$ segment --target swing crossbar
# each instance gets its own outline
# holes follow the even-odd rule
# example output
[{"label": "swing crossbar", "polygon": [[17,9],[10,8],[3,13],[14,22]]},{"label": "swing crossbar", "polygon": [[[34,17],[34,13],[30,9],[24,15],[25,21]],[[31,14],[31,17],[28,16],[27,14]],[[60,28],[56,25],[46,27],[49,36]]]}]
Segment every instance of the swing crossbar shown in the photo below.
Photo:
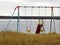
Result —
[{"label": "swing crossbar", "polygon": [[[30,7],[35,8],[52,8],[50,7],[56,8],[60,8],[60,6],[20,6],[18,7],[25,8],[32,8]],[[17,7],[17,6],[16,5],[16,7]]]},{"label": "swing crossbar", "polygon": [[[51,16],[53,17],[49,16],[19,16],[19,19],[53,19],[60,20],[60,16]],[[0,19],[10,19],[11,17],[11,16],[0,16]],[[12,19],[18,19],[18,16],[13,16],[12,15]]]}]

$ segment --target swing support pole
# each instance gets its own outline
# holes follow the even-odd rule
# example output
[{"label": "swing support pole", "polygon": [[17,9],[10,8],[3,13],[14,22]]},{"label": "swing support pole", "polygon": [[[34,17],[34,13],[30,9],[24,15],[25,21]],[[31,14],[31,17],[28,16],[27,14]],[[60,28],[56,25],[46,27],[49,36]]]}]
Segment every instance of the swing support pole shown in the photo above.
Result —
[{"label": "swing support pole", "polygon": [[[51,18],[50,24],[50,32],[51,34],[52,26],[52,20]],[[54,15],[52,15],[53,11],[53,7],[51,7],[51,17]]]},{"label": "swing support pole", "polygon": [[20,6],[15,7],[18,9],[18,14],[17,25],[17,33],[19,30],[19,12]]},{"label": "swing support pole", "polygon": [[56,32],[55,25],[54,16],[53,7],[51,7],[51,17],[53,17],[53,19],[51,19],[50,26],[50,34],[52,30],[52,21],[54,24],[54,32]]}]

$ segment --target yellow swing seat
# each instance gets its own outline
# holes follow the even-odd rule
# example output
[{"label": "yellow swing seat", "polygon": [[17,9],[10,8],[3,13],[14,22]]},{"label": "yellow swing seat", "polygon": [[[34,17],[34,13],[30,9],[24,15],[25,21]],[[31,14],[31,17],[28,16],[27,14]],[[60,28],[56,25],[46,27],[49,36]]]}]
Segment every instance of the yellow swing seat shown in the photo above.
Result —
[{"label": "yellow swing seat", "polygon": [[44,32],[44,30],[41,30],[41,32]]},{"label": "yellow swing seat", "polygon": [[31,30],[29,29],[25,30],[29,33]]}]

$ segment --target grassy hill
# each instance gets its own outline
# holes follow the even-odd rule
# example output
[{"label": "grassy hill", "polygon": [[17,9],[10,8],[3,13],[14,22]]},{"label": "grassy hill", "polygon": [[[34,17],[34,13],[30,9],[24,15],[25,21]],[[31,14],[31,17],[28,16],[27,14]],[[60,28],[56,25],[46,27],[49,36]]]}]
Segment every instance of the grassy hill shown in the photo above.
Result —
[{"label": "grassy hill", "polygon": [[0,45],[60,45],[60,35],[58,34],[27,34],[15,32],[0,32]]}]

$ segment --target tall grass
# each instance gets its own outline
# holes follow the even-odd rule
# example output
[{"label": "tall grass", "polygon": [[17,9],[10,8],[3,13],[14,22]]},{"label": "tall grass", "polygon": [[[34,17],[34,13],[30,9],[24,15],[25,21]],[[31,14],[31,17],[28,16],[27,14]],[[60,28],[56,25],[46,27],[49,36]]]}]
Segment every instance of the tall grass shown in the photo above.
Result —
[{"label": "tall grass", "polygon": [[27,34],[15,32],[0,32],[0,45],[60,45],[60,35],[58,34]]}]

